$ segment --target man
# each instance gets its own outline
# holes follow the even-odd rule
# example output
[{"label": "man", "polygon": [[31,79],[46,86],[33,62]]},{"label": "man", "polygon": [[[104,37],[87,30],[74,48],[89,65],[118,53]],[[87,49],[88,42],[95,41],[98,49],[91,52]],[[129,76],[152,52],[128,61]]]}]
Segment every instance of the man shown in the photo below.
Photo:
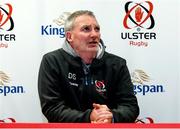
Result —
[{"label": "man", "polygon": [[65,23],[65,32],[66,38],[62,48],[44,55],[40,66],[38,82],[38,88],[43,114],[45,115],[49,122],[82,122],[101,123],[124,122],[134,122],[139,114],[139,109],[136,98],[133,91],[133,85],[132,85],[128,69],[126,65],[126,61],[122,58],[109,53],[105,52],[105,48],[100,36],[100,27],[94,15],[91,11],[81,10],[73,13],[68,17]]}]

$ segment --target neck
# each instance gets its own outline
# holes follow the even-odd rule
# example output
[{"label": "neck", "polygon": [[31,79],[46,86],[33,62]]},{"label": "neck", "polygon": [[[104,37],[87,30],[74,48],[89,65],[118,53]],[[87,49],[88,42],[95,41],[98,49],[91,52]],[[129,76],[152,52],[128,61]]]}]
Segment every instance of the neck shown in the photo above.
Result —
[{"label": "neck", "polygon": [[93,58],[82,58],[83,62],[86,64],[91,64],[93,60]]},{"label": "neck", "polygon": [[79,55],[85,64],[91,64],[93,60],[96,56],[96,53],[85,53],[80,55]]}]

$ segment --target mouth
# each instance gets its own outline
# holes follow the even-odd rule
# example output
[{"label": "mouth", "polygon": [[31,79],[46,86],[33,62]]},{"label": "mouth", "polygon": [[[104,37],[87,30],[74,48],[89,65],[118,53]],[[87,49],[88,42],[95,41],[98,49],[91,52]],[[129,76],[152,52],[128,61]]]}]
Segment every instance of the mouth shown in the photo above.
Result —
[{"label": "mouth", "polygon": [[93,41],[89,42],[89,47],[92,48],[96,48],[98,44],[98,42],[96,41]]},{"label": "mouth", "polygon": [[93,41],[89,42],[89,44],[98,44],[98,42],[96,41]]}]

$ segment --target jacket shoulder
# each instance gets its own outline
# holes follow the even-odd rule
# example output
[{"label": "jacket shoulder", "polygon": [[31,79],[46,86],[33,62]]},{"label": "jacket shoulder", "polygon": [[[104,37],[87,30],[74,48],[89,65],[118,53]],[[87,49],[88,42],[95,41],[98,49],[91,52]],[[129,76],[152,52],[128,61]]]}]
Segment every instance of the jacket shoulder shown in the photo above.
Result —
[{"label": "jacket shoulder", "polygon": [[59,56],[62,50],[61,49],[57,49],[57,50],[52,51],[45,54],[44,55],[43,57],[54,57]]},{"label": "jacket shoulder", "polygon": [[63,57],[61,51],[63,50],[60,49],[58,49],[47,53],[43,55],[42,60],[41,62],[47,64],[52,65],[59,64],[61,59],[62,61],[63,59]]},{"label": "jacket shoulder", "polygon": [[111,53],[105,52],[104,56],[105,60],[109,63],[118,64],[126,64],[126,60],[125,59],[121,57]]},{"label": "jacket shoulder", "polygon": [[55,50],[47,53],[43,55],[43,59],[48,60],[52,60],[50,61],[54,60],[58,60],[61,59],[62,61],[63,57],[63,52],[62,48]]}]

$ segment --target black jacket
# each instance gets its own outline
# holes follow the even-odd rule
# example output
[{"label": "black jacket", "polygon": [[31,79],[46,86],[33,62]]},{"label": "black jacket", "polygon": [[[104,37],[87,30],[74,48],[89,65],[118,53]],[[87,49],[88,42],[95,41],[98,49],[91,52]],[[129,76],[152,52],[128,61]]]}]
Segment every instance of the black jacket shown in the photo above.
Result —
[{"label": "black jacket", "polygon": [[45,115],[49,122],[90,122],[90,114],[93,108],[92,105],[94,103],[104,104],[108,106],[111,110],[113,114],[114,122],[134,122],[139,114],[139,109],[137,101],[133,91],[133,85],[131,81],[130,76],[128,69],[126,65],[126,61],[120,57],[114,55],[109,53],[105,52],[101,59],[94,59],[89,69],[87,68],[86,72],[84,72],[82,60],[78,57],[74,57],[70,55],[61,48],[52,52],[45,54],[42,60],[39,72],[38,84],[38,88],[41,104],[43,114]]}]

